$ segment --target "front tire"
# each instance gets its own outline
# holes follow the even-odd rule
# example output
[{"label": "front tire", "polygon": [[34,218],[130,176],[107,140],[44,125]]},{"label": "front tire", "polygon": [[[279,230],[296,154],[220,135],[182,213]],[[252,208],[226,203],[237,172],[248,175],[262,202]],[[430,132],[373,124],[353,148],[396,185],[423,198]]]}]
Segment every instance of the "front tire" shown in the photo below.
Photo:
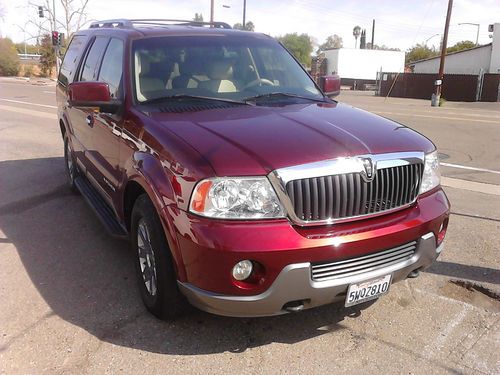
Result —
[{"label": "front tire", "polygon": [[170,250],[159,218],[155,208],[147,195],[143,194],[135,202],[132,213],[131,228],[131,244],[135,257],[135,261],[137,280],[141,297],[146,307],[152,314],[161,319],[166,320],[177,317],[186,312],[187,303],[177,286],[177,279]]}]

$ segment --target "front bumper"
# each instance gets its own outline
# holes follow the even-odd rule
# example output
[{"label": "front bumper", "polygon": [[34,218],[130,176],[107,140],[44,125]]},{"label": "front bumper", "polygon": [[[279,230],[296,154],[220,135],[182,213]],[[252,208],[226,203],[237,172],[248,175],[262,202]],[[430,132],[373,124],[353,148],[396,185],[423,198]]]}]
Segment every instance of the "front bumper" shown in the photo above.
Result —
[{"label": "front bumper", "polygon": [[243,317],[252,317],[278,315],[289,312],[284,306],[291,303],[302,306],[306,309],[343,300],[350,284],[356,283],[386,275],[392,274],[392,283],[405,279],[411,271],[424,269],[431,265],[443,249],[443,243],[437,248],[434,234],[430,232],[420,237],[416,251],[411,258],[399,263],[360,274],[331,280],[317,282],[311,279],[311,262],[290,264],[283,268],[270,287],[261,294],[249,296],[236,296],[219,294],[200,289],[187,282],[179,282],[179,287],[182,293],[186,296],[190,303],[202,310],[220,315]]}]

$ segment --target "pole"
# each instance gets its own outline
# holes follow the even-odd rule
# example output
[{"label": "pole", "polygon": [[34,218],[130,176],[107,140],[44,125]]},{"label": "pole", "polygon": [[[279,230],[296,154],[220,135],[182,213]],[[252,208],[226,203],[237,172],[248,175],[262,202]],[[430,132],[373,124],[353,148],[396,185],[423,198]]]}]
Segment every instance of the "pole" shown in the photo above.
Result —
[{"label": "pole", "polygon": [[243,29],[245,29],[246,23],[246,0],[244,0],[243,9],[243,21],[242,26],[243,24]]},{"label": "pole", "polygon": [[477,24],[477,29],[476,42],[476,46],[478,46],[478,40],[479,36],[480,24]]},{"label": "pole", "polygon": [[440,63],[438,75],[437,80],[435,84],[435,91],[432,103],[431,102],[432,106],[438,106],[439,104],[441,92],[443,77],[444,79],[444,68],[446,52],[448,35],[452,9],[453,4],[453,0],[448,0],[448,7],[443,38],[441,52]]},{"label": "pole", "polygon": [[211,0],[211,4],[210,17],[210,22],[213,23],[214,21],[214,0]]},{"label": "pole", "polygon": [[371,49],[374,49],[374,41],[375,25],[375,19],[373,19],[372,26],[372,30],[371,45]]}]

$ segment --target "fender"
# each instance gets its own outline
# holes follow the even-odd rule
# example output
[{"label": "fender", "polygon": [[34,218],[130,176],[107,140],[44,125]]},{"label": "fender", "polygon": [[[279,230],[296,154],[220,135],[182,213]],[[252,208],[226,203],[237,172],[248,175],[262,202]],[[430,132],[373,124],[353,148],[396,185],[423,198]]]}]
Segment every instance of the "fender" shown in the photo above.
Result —
[{"label": "fender", "polygon": [[[127,171],[127,182],[133,181],[139,184],[148,195],[151,201],[155,207],[159,216],[173,257],[179,280],[186,281],[186,273],[182,256],[177,239],[176,230],[173,219],[165,208],[171,205],[176,206],[173,189],[166,170],[163,166],[158,158],[149,153],[141,152],[135,152],[133,158],[125,167]],[[120,207],[120,215],[124,218],[124,196],[126,183],[124,183],[122,189]]]}]

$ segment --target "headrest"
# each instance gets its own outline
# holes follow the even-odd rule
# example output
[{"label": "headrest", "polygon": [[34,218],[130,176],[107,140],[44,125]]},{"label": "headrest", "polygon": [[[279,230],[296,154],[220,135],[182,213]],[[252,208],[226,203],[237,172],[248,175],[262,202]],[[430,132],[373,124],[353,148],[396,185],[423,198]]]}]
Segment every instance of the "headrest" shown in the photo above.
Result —
[{"label": "headrest", "polygon": [[211,62],[208,66],[207,70],[207,74],[210,79],[215,80],[227,80],[232,78],[233,72],[231,62],[227,60],[220,59]]}]

